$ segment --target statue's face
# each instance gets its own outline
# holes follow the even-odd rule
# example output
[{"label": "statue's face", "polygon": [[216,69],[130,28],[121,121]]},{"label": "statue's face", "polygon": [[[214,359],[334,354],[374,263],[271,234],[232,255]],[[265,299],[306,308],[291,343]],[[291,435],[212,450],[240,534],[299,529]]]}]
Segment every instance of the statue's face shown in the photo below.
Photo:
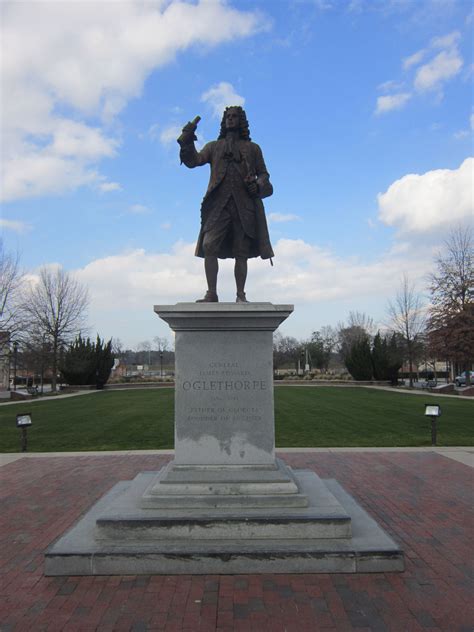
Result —
[{"label": "statue's face", "polygon": [[227,112],[225,116],[225,124],[226,130],[238,130],[239,126],[239,114],[237,110],[231,107]]}]

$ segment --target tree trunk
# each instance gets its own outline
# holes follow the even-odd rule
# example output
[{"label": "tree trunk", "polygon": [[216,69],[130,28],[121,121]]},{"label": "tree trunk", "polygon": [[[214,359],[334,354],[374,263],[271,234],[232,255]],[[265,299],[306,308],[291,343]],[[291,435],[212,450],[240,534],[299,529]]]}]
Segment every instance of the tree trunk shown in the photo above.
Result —
[{"label": "tree trunk", "polygon": [[51,389],[52,393],[57,391],[57,375],[58,353],[58,347],[57,340],[58,339],[54,338],[53,343],[52,366]]}]

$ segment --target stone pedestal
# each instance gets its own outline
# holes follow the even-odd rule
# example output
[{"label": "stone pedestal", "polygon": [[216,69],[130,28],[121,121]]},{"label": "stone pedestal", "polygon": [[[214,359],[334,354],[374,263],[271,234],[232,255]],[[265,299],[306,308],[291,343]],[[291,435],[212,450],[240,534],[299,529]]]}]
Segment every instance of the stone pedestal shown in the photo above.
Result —
[{"label": "stone pedestal", "polygon": [[293,310],[293,306],[258,303],[245,305],[226,303],[196,304],[170,306],[156,306],[155,311],[175,331],[176,384],[175,399],[175,465],[225,466],[274,465],[273,351],[272,334]]},{"label": "stone pedestal", "polygon": [[156,312],[176,333],[175,459],[159,472],[143,472],[132,481],[119,483],[46,553],[46,575],[167,573],[364,572],[403,570],[403,554],[396,545],[335,481],[323,481],[312,471],[294,471],[275,457],[272,342],[272,333],[292,313],[293,306],[264,303],[238,304],[181,304],[157,307]]},{"label": "stone pedestal", "polygon": [[233,303],[185,304],[171,306],[156,306],[155,311],[175,333],[175,458],[168,468],[158,474],[143,497],[142,506],[148,508],[168,506],[179,507],[307,507],[307,498],[301,494],[291,470],[275,459],[273,379],[273,333],[294,309],[291,305],[274,305],[266,303],[237,304]]}]

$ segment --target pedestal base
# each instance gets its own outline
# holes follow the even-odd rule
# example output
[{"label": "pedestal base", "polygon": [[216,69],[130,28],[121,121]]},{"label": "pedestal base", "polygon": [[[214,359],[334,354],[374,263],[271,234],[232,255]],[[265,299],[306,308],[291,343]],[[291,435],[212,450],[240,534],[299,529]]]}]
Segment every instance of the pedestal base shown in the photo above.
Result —
[{"label": "pedestal base", "polygon": [[253,304],[182,304],[171,306],[156,306],[155,311],[175,331],[176,376],[175,399],[175,459],[159,472],[142,473],[133,481],[119,483],[46,553],[46,575],[243,573],[366,572],[403,570],[403,554],[395,544],[335,481],[323,481],[312,471],[293,471],[275,457],[272,334],[294,309],[291,305]]},{"label": "pedestal base", "polygon": [[140,505],[144,492],[156,479],[157,474],[152,472],[142,473],[132,481],[119,483],[90,510],[73,528],[56,542],[46,553],[45,575],[181,574],[298,573],[341,572],[383,572],[404,570],[403,554],[399,548],[351,497],[334,480],[322,481],[314,472],[302,470],[293,472],[300,490],[309,500],[306,508],[248,508],[237,512],[228,507],[209,511],[177,509],[142,509]]},{"label": "pedestal base", "polygon": [[251,466],[180,466],[173,461],[157,475],[143,495],[140,506],[147,509],[176,508],[201,508],[207,511],[212,508],[223,508],[230,507],[234,509],[254,507],[258,508],[269,507],[277,508],[308,507],[308,499],[301,493],[292,471],[283,461],[276,459],[273,465]]}]

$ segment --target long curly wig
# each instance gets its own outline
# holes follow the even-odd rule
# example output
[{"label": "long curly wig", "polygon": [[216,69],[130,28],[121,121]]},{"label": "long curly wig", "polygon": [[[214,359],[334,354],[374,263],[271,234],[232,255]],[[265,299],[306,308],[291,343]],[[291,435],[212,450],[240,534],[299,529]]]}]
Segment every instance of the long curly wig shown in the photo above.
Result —
[{"label": "long curly wig", "polygon": [[225,124],[226,114],[229,109],[233,109],[237,111],[239,115],[239,136],[241,139],[250,141],[251,140],[248,121],[246,115],[245,110],[240,106],[228,106],[224,111],[220,127],[220,133],[218,139],[222,139],[225,138],[227,131]]}]

